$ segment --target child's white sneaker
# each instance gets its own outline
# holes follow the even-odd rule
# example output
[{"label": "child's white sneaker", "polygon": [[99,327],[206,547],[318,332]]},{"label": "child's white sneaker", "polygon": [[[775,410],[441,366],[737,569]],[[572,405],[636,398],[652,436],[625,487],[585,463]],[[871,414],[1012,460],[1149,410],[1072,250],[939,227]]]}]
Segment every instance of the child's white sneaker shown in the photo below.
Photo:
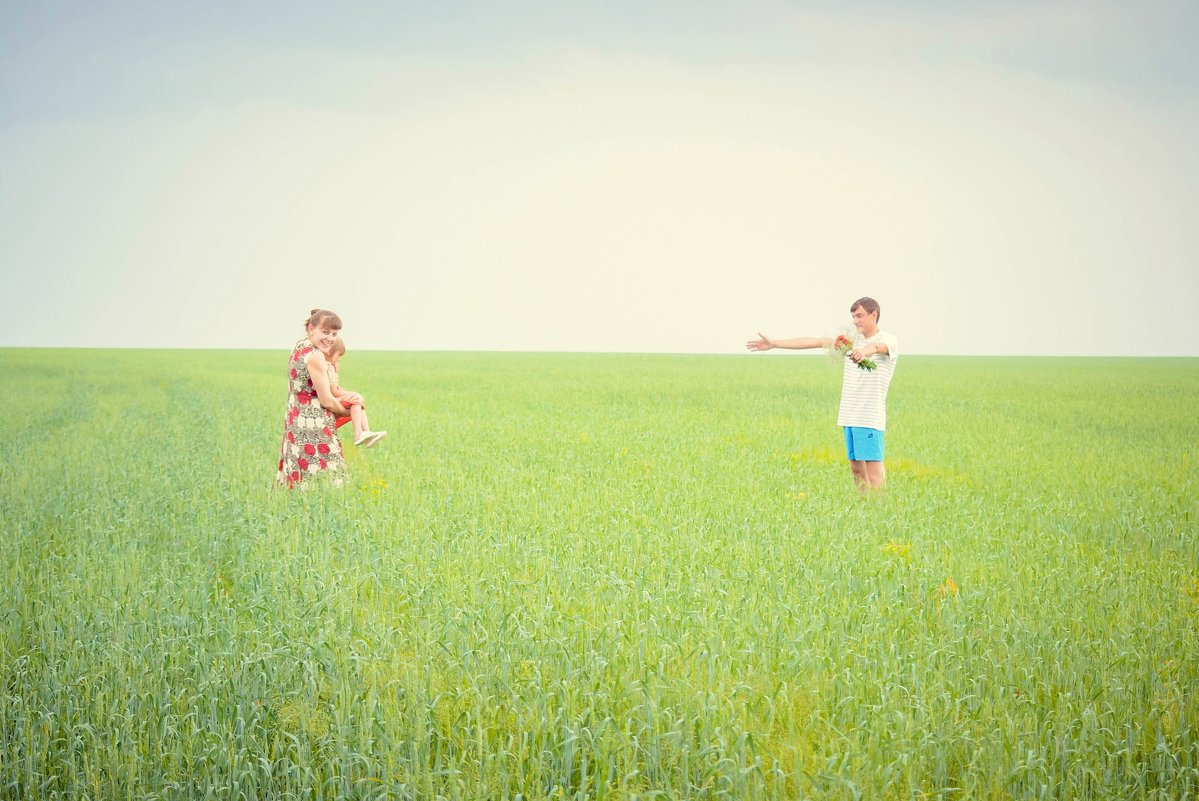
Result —
[{"label": "child's white sneaker", "polygon": [[366,436],[363,442],[363,447],[371,447],[387,436],[388,431],[381,431],[377,432],[369,432]]}]

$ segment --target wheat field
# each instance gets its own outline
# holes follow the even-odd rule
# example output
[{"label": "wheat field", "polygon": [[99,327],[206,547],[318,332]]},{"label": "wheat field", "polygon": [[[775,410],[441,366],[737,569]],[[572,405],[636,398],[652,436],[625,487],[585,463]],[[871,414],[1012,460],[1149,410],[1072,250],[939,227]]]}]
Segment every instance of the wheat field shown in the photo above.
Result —
[{"label": "wheat field", "polygon": [[903,357],[890,392],[887,492],[862,500],[853,488],[835,418],[841,369],[811,357],[351,352],[342,363],[343,384],[366,395],[373,426],[391,431],[379,448],[346,451],[352,478],[340,489],[288,493],[272,484],[286,396],[286,351],[1,350],[2,398],[10,410],[0,475],[0,797],[16,799],[1196,799],[1199,794],[1199,360]]}]

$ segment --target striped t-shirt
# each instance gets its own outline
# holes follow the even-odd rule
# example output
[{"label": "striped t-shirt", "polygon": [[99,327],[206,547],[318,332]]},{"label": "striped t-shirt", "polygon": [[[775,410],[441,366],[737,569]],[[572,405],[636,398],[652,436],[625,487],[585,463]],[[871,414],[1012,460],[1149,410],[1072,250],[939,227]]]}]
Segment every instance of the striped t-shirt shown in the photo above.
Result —
[{"label": "striped t-shirt", "polygon": [[881,341],[887,345],[888,353],[871,354],[868,358],[874,361],[877,366],[875,370],[863,370],[849,358],[845,359],[842,390],[837,425],[863,427],[886,430],[886,398],[890,382],[894,372],[898,356],[897,341],[893,335],[879,331],[867,338],[856,332],[853,340],[855,349],[862,348]]}]

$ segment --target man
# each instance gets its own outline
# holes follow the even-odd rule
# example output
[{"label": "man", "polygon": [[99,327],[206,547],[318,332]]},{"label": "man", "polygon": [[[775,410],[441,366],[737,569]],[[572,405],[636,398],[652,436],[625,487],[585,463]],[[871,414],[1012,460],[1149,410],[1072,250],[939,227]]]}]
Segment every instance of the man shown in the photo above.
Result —
[{"label": "man", "polygon": [[[856,332],[853,337],[852,351],[845,360],[842,391],[837,423],[844,428],[848,458],[856,486],[862,493],[885,486],[886,478],[884,462],[884,433],[886,425],[886,396],[898,357],[896,337],[880,330],[878,326],[881,313],[879,305],[873,298],[863,297],[853,303],[850,309]],[[834,346],[834,338],[803,337],[784,340],[772,340],[759,332],[759,339],[747,342],[746,347],[752,351],[766,351],[774,348],[795,349],[830,348]],[[874,369],[864,369],[863,361],[875,364]]]}]

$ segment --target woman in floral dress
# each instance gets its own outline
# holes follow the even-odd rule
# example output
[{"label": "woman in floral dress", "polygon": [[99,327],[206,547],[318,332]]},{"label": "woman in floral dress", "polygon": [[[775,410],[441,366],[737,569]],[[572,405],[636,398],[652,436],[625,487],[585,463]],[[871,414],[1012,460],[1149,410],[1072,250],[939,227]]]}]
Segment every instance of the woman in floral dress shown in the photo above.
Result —
[{"label": "woman in floral dress", "polygon": [[305,324],[306,336],[295,345],[290,357],[288,403],[277,476],[278,483],[289,488],[302,487],[318,476],[339,485],[347,470],[340,443],[336,433],[336,416],[348,414],[348,410],[331,394],[328,380],[326,359],[322,351],[329,348],[343,325],[335,312],[314,308]]}]

